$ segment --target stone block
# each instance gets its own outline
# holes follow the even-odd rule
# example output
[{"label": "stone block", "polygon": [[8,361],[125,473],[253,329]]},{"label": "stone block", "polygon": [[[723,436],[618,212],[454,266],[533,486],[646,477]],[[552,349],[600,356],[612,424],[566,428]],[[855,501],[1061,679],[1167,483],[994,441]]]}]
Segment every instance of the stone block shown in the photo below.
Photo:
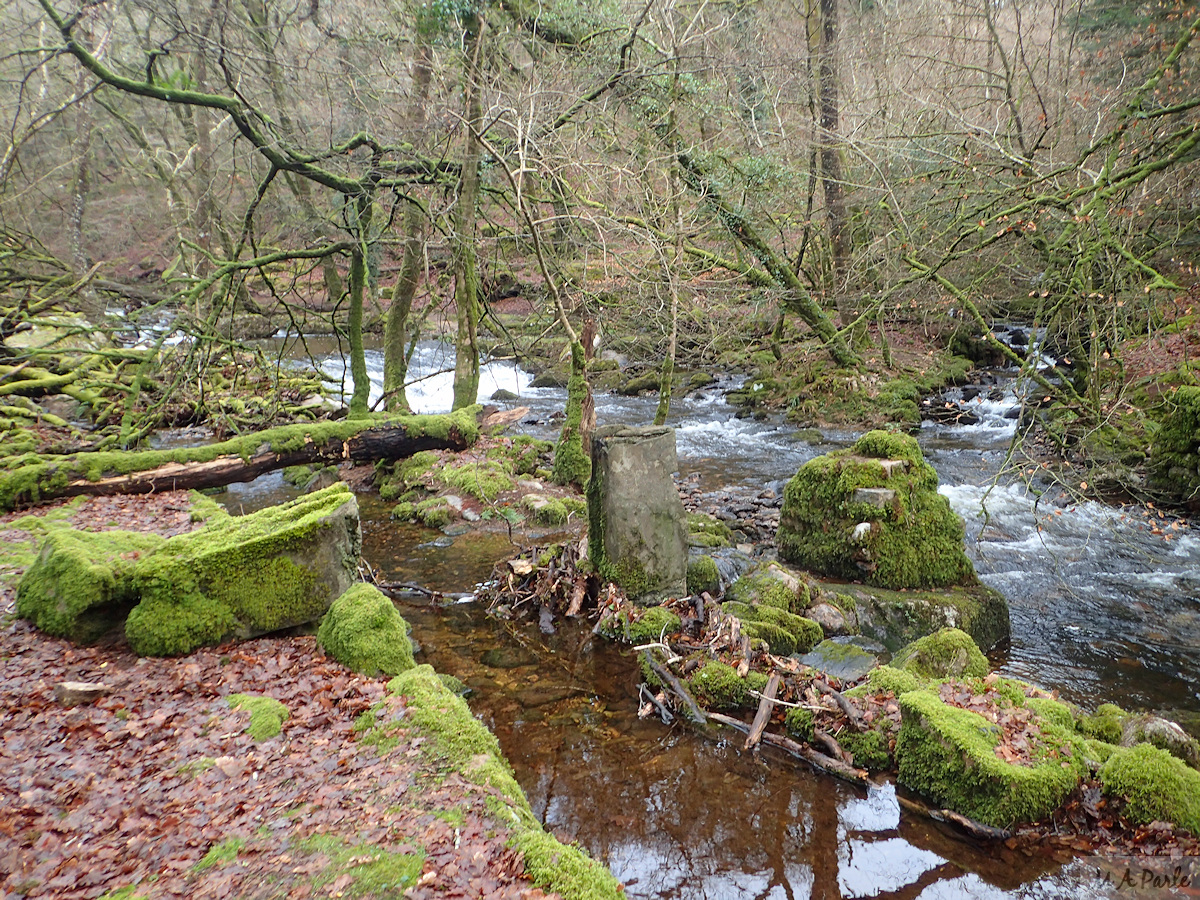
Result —
[{"label": "stone block", "polygon": [[671,474],[678,469],[674,429],[664,427],[609,426],[596,429],[592,439],[592,475],[587,488],[589,523],[589,554],[600,573],[621,585],[635,602],[653,605],[665,598],[686,596],[687,542],[687,517]]},{"label": "stone block", "polygon": [[249,515],[224,519],[199,532],[171,538],[158,552],[138,565],[133,577],[142,599],[126,621],[126,634],[133,650],[141,655],[179,655],[232,638],[243,639],[320,619],[333,601],[356,582],[361,540],[357,502],[347,486],[340,484]]}]

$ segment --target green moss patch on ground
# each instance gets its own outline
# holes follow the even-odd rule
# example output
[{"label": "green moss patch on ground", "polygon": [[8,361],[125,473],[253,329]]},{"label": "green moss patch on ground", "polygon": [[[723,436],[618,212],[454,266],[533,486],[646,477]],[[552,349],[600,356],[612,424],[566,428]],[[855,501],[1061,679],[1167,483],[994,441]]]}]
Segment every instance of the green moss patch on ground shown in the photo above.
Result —
[{"label": "green moss patch on ground", "polygon": [[289,711],[283,703],[271,697],[245,694],[233,694],[225,698],[231,708],[247,711],[251,717],[245,731],[256,741],[265,741],[276,736],[281,732],[283,722],[289,718]]}]

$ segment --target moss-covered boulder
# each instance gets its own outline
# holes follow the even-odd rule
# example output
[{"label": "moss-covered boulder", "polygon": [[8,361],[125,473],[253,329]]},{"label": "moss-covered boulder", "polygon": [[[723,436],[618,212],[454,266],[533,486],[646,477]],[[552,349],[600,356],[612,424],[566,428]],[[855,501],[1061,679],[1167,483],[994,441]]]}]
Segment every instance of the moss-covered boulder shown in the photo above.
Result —
[{"label": "moss-covered boulder", "polygon": [[609,639],[622,641],[635,645],[661,641],[666,636],[677,634],[683,625],[680,616],[663,606],[639,608],[627,603],[607,609],[596,626],[596,632]]},{"label": "moss-covered boulder", "polygon": [[1010,616],[1007,602],[1001,593],[982,584],[948,586],[935,589],[901,591],[860,584],[837,585],[839,605],[858,632],[880,642],[893,652],[919,638],[945,627],[953,627],[966,631],[981,648],[990,648],[1010,636]]},{"label": "moss-covered boulder", "polygon": [[739,676],[737,670],[725,663],[714,660],[709,662],[693,673],[688,680],[688,686],[700,704],[708,709],[738,709],[758,704],[751,691],[763,691],[769,678],[761,672],[750,671],[745,678]]},{"label": "moss-covered boulder", "polygon": [[231,709],[240,709],[249,713],[250,719],[245,730],[256,742],[268,740],[278,735],[282,730],[282,725],[289,717],[289,711],[285,705],[277,699],[260,695],[234,694],[226,698]]},{"label": "moss-covered boulder", "polygon": [[1000,743],[1000,727],[977,712],[948,705],[933,691],[917,690],[904,693],[899,699],[902,721],[895,752],[900,783],[930,798],[935,803],[992,826],[1009,827],[1017,823],[1037,821],[1057,809],[1081,781],[1084,765],[1081,755],[1072,751],[1070,735],[1052,723],[1039,719],[1041,737],[1031,751],[1030,765],[1006,761],[995,752]]},{"label": "moss-covered boulder", "polygon": [[344,484],[337,485],[249,515],[219,520],[201,531],[169,539],[155,554],[138,563],[131,577],[142,600],[126,620],[126,634],[134,651],[141,655],[177,655],[231,638],[245,638],[321,619],[333,600],[355,583],[361,542],[358,507],[354,497]]},{"label": "moss-covered boulder", "polygon": [[777,539],[781,558],[818,574],[895,589],[936,587],[977,582],[975,572],[963,549],[964,525],[937,490],[938,478],[911,436],[874,430],[861,437],[849,450],[836,451],[805,463],[785,488]]},{"label": "moss-covered boulder", "polygon": [[721,581],[719,569],[714,559],[710,556],[703,555],[694,558],[689,561],[687,569],[687,590],[689,594],[694,596],[706,592],[715,596],[720,592]]},{"label": "moss-covered boulder", "polygon": [[372,585],[359,583],[336,599],[323,619],[317,635],[318,642],[327,654],[354,671],[373,677],[381,674],[395,676],[415,666],[407,624],[391,601]]},{"label": "moss-covered boulder", "polygon": [[166,541],[157,535],[122,531],[92,532],[61,529],[50,532],[39,555],[23,576],[17,591],[17,613],[46,633],[85,643],[95,640],[120,623],[139,597],[131,574],[140,559],[161,547]]},{"label": "moss-covered boulder", "polygon": [[942,680],[952,678],[981,678],[988,674],[989,668],[987,660],[970,636],[958,629],[945,628],[919,639],[901,650],[892,658],[892,667],[910,672],[923,680]]},{"label": "moss-covered boulder", "polygon": [[822,629],[816,622],[774,606],[762,604],[749,604],[736,601],[728,601],[722,604],[723,611],[738,618],[742,624],[742,629],[751,639],[766,641],[772,654],[786,656],[796,653],[806,653],[823,640]]},{"label": "moss-covered boulder", "polygon": [[1170,821],[1200,836],[1200,774],[1166,751],[1147,744],[1140,744],[1132,748],[1123,748],[1114,752],[1100,769],[1099,775],[1105,794],[1123,798],[1126,802],[1124,813],[1132,821],[1145,824],[1158,820]]},{"label": "moss-covered boulder", "polygon": [[797,575],[774,563],[757,566],[739,577],[727,588],[727,595],[729,599],[749,604],[769,606],[798,614],[808,607],[810,595],[807,583]]},{"label": "moss-covered boulder", "polygon": [[1200,387],[1183,385],[1167,396],[1159,428],[1151,447],[1150,459],[1154,472],[1154,486],[1168,491],[1194,508],[1197,504],[1196,496],[1200,488]]}]

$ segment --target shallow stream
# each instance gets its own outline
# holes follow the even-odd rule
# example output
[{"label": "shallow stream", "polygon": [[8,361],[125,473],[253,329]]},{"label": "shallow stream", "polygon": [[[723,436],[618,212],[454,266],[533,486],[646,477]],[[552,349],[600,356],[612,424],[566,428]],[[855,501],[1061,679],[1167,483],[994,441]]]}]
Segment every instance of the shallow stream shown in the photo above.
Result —
[{"label": "shallow stream", "polygon": [[[1163,896],[1161,891],[1120,887],[1120,865],[1105,878],[1091,858],[1055,863],[959,839],[930,823],[901,817],[891,789],[869,795],[772,754],[744,755],[739,740],[717,742],[637,717],[637,665],[620,649],[566,628],[554,636],[492,620],[472,602],[436,609],[417,599],[403,605],[424,660],[470,685],[472,706],[496,733],[538,815],[560,838],[577,841],[625,882],[630,898],[957,898]],[[954,508],[966,521],[968,550],[983,580],[1007,595],[1012,613],[1013,642],[992,655],[1001,671],[1038,683],[1088,707],[1103,702],[1196,714],[1200,708],[1200,535],[1147,509],[1122,509],[1074,499],[1059,487],[1001,476],[1016,424],[1014,382],[1002,372],[993,387],[966,402],[979,414],[976,425],[926,425],[918,437]],[[681,475],[698,475],[702,489],[778,490],[802,462],[855,439],[853,434],[798,435],[792,428],[736,418],[719,385],[673,402]],[[469,592],[512,547],[504,536],[467,533],[454,539],[388,521],[384,504],[364,502],[364,554],[386,580],[412,582],[447,593]],[[529,388],[529,376],[506,363],[486,368],[481,400],[502,386],[532,409],[526,431],[553,438],[564,391]],[[642,424],[652,419],[657,398],[597,397],[598,422]],[[420,382],[409,397],[419,411],[437,411],[449,403],[440,376]],[[277,490],[278,482],[265,477],[230,498],[257,506]],[[441,347],[422,346],[416,362],[423,372],[444,368]]]}]

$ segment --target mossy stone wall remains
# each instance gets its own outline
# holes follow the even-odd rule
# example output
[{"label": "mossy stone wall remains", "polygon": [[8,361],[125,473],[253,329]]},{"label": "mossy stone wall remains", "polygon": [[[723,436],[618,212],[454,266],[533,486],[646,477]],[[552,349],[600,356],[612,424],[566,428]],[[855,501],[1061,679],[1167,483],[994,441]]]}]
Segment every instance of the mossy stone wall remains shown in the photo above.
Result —
[{"label": "mossy stone wall remains", "polygon": [[817,457],[800,468],[785,489],[777,540],[781,558],[819,574],[895,589],[924,588],[976,583],[976,574],[963,549],[964,526],[945,498],[937,493],[937,473],[924,460],[915,439],[909,436],[874,430],[861,437],[851,449]]}]

